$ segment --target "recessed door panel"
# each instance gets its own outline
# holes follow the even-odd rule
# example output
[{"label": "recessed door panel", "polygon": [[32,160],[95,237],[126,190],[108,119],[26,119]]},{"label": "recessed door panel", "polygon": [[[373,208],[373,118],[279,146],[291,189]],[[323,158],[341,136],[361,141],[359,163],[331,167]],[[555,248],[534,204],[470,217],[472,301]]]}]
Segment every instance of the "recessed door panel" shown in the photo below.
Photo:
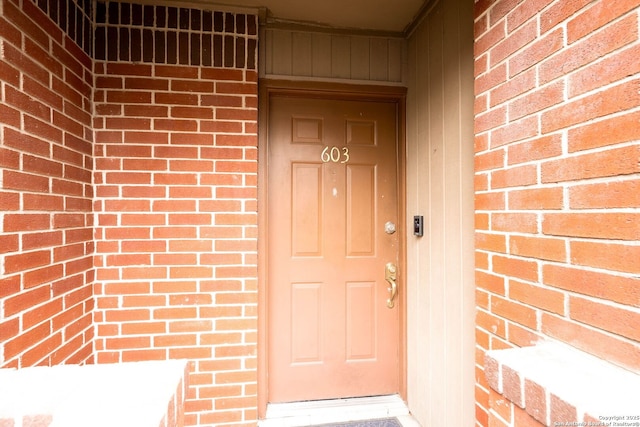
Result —
[{"label": "recessed door panel", "polygon": [[376,205],[376,170],[375,165],[347,165],[347,224],[346,243],[348,256],[375,256],[375,227]]},{"label": "recessed door panel", "polygon": [[291,186],[292,190],[291,203],[292,228],[291,232],[292,240],[292,256],[320,256],[322,251],[321,243],[322,227],[322,164],[294,163],[292,167],[292,173]]},{"label": "recessed door panel", "polygon": [[350,282],[346,284],[346,311],[345,315],[346,319],[346,339],[347,361],[357,361],[376,358],[376,330],[375,332],[377,306],[376,305],[376,286],[375,282]]},{"label": "recessed door panel", "polygon": [[322,285],[318,283],[307,284],[305,283],[293,283],[291,293],[291,333],[290,337],[291,343],[291,363],[318,363],[322,361],[322,308],[321,293]]}]

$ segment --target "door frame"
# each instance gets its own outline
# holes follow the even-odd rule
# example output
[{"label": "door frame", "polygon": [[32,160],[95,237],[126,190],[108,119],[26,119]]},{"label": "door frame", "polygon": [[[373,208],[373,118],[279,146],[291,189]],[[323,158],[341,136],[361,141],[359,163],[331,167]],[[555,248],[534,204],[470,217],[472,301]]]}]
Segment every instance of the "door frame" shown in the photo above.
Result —
[{"label": "door frame", "polygon": [[376,101],[395,102],[397,106],[397,169],[398,201],[399,269],[398,280],[401,292],[399,294],[400,323],[399,340],[399,393],[403,400],[407,400],[407,363],[406,244],[408,231],[406,225],[406,88],[399,86],[365,85],[310,81],[296,81],[265,79],[259,79],[258,117],[258,276],[257,367],[258,419],[264,419],[269,398],[268,393],[268,320],[267,312],[268,302],[267,286],[268,268],[268,182],[269,172],[268,157],[269,113],[270,97],[276,95],[285,95],[315,98],[326,98],[338,100]]}]

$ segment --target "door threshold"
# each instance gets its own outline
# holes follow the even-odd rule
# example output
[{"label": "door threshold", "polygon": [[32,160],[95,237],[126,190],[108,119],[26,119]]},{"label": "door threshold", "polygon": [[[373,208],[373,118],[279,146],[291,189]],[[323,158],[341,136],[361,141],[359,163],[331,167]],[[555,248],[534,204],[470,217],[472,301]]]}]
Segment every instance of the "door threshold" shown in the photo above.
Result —
[{"label": "door threshold", "polygon": [[322,424],[395,417],[399,420],[404,427],[419,427],[419,425],[410,415],[408,408],[399,395],[382,396],[298,402],[270,404],[267,405],[266,418],[258,423],[258,427],[298,427]]}]

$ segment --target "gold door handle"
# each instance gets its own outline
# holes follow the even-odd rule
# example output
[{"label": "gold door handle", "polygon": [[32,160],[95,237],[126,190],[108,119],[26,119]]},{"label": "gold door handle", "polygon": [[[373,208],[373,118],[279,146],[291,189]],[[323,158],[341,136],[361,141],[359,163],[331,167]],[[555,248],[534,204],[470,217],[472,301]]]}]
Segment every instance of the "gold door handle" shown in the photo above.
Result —
[{"label": "gold door handle", "polygon": [[388,262],[385,267],[385,279],[391,286],[387,289],[390,293],[390,297],[387,301],[387,308],[393,308],[395,304],[395,299],[397,295],[397,285],[396,281],[397,273],[397,268],[395,264]]}]

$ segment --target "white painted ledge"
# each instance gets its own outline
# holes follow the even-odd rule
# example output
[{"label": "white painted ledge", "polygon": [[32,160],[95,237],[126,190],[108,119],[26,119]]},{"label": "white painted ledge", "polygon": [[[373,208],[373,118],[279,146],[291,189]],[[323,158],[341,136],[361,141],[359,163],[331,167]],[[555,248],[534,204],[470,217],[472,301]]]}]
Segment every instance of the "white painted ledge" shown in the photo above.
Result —
[{"label": "white painted ledge", "polygon": [[[528,347],[488,351],[485,358],[485,373],[490,387],[527,412],[533,417],[546,426],[553,426],[560,422],[583,422],[587,425],[594,420],[605,420],[609,417],[621,416],[640,416],[640,375],[626,370],[562,343],[551,341]],[[568,408],[575,419],[561,419],[567,416],[566,411],[562,414],[560,408]]]},{"label": "white painted ledge", "polygon": [[93,365],[68,365],[0,370],[0,424],[13,420],[16,426],[36,422],[38,426],[57,427],[168,427],[181,426],[183,422],[183,406],[186,393],[187,361],[150,361],[132,363]]}]

